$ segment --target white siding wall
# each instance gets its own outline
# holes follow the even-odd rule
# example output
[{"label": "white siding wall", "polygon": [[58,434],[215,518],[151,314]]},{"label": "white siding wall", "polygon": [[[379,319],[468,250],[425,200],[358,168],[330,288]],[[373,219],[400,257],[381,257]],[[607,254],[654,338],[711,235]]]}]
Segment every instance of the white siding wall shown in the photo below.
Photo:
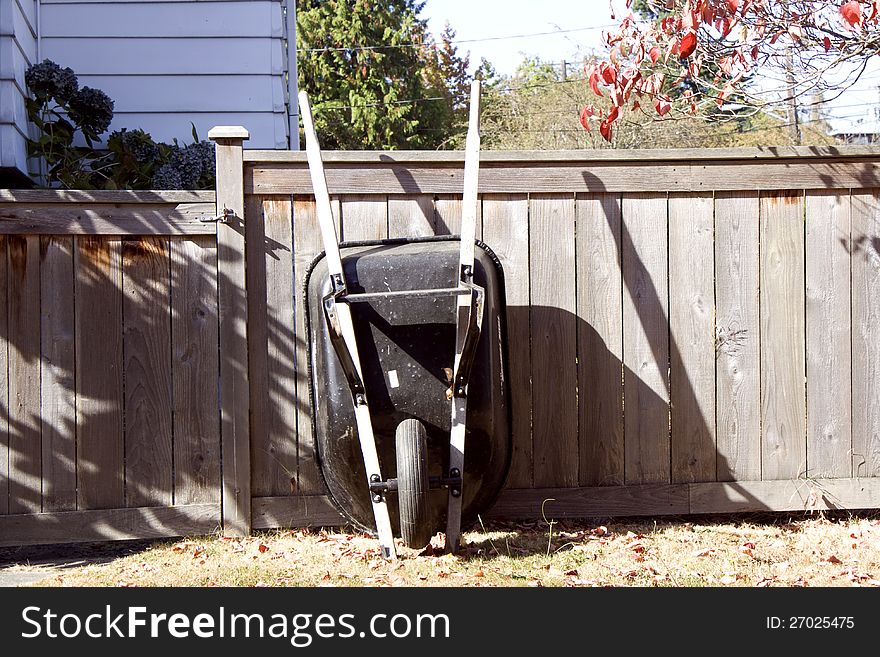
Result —
[{"label": "white siding wall", "polygon": [[24,70],[37,59],[37,0],[0,0],[0,169],[7,168],[27,172],[25,139],[28,131],[24,102],[25,93]]},{"label": "white siding wall", "polygon": [[115,102],[115,119],[109,130],[143,128],[157,140],[191,142],[191,121],[203,140],[213,125],[244,125],[251,133],[248,148],[288,148],[288,126],[285,33],[281,0],[41,0],[40,37],[42,56],[74,69],[81,84],[104,90]]}]

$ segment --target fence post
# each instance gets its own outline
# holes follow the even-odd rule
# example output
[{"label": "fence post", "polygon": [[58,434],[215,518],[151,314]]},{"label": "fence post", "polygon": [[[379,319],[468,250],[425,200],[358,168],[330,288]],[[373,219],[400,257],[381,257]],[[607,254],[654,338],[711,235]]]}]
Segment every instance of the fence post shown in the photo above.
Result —
[{"label": "fence post", "polygon": [[218,285],[222,470],[222,520],[224,534],[228,536],[245,536],[251,532],[251,480],[250,453],[247,326],[248,322],[247,305],[243,177],[243,141],[249,138],[248,130],[239,126],[220,126],[210,130],[207,137],[216,142],[216,185]]}]

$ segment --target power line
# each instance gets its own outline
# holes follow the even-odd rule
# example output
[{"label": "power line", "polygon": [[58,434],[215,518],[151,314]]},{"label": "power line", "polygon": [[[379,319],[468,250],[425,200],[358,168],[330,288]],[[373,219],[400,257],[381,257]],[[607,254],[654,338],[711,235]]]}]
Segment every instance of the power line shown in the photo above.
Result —
[{"label": "power line", "polygon": [[[615,25],[594,26],[514,35],[500,36],[471,39],[457,39],[448,42],[454,44],[463,44],[527,38],[597,30],[615,27]],[[298,48],[296,52],[327,52],[350,51],[372,51],[392,49],[415,48],[433,47],[438,44],[420,43],[408,43],[404,44],[367,46],[330,47],[312,48]]]}]

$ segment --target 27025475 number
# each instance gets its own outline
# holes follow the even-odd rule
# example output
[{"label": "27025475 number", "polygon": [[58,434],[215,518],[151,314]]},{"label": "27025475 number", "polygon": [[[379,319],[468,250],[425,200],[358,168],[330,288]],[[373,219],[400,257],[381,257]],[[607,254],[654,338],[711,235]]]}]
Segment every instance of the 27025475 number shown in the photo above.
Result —
[{"label": "27025475 number", "polygon": [[769,616],[766,619],[766,628],[771,630],[782,629],[853,629],[855,626],[855,618],[850,616],[791,616],[787,617]]}]

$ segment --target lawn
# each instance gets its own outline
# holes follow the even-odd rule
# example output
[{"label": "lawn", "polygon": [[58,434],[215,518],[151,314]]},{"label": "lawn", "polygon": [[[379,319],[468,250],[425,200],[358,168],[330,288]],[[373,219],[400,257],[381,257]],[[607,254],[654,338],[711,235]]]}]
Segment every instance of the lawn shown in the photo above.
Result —
[{"label": "lawn", "polygon": [[[609,520],[603,524],[551,523],[497,523],[465,533],[466,547],[458,555],[448,555],[430,546],[418,551],[400,547],[397,561],[384,561],[378,554],[376,541],[365,535],[336,529],[307,529],[264,532],[242,539],[207,536],[151,543],[113,544],[43,548],[18,548],[0,555],[8,570],[46,571],[38,586],[660,586],[689,587],[718,586],[880,586],[880,520],[876,514],[834,516],[817,515],[648,520]],[[60,557],[64,565],[45,556]],[[437,536],[432,543],[439,545],[443,537]]]}]

